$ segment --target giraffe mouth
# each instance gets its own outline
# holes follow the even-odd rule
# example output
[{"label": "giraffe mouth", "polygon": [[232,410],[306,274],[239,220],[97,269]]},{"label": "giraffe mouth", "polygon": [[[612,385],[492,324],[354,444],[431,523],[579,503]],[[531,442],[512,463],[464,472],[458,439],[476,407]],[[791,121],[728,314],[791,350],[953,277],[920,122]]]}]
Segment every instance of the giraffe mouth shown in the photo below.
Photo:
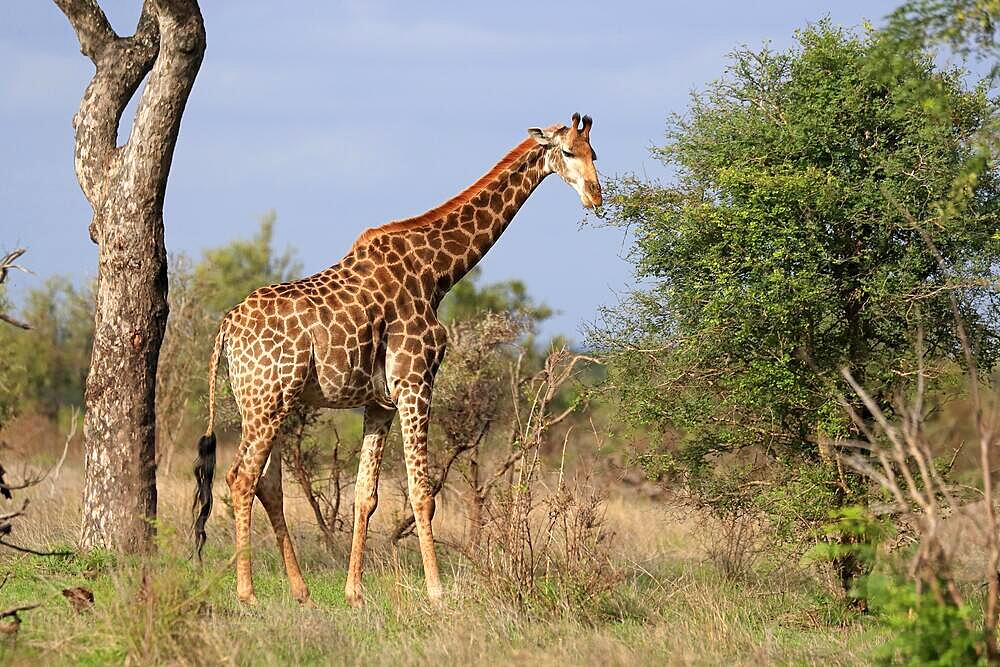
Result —
[{"label": "giraffe mouth", "polygon": [[581,199],[584,206],[591,209],[596,209],[602,206],[603,202],[603,198],[601,189],[599,183],[595,182],[584,182],[583,186],[580,190]]},{"label": "giraffe mouth", "polygon": [[596,196],[589,193],[587,193],[581,198],[584,206],[592,210],[597,210],[602,206],[603,202],[602,195],[598,192]]}]

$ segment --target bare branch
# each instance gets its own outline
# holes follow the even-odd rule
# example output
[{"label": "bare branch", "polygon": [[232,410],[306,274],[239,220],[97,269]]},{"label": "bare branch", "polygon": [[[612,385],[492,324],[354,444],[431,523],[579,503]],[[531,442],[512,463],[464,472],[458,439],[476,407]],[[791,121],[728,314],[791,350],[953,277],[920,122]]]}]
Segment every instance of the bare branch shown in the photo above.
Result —
[{"label": "bare branch", "polygon": [[1,515],[0,516],[0,534],[5,534],[3,525],[13,519],[24,515],[26,509],[29,503],[29,500],[25,499],[20,510]]},{"label": "bare branch", "polygon": [[52,476],[50,481],[51,485],[50,495],[55,495],[56,489],[56,483],[61,473],[62,467],[67,457],[69,445],[72,440],[76,435],[78,422],[79,411],[79,407],[74,407],[72,412],[71,419],[70,428],[64,442],[64,449],[61,456],[52,473]]},{"label": "bare branch", "polygon": [[[448,459],[437,478],[435,479],[431,489],[431,496],[436,497],[444,487],[451,469],[460,456],[466,452],[474,449],[479,446],[489,429],[490,425],[488,421],[483,426],[475,441],[466,443],[454,448],[451,452]],[[404,518],[398,523],[391,536],[391,540],[394,544],[407,535],[415,524],[415,518],[411,509]]]},{"label": "bare branch", "polygon": [[72,555],[72,552],[65,551],[49,552],[38,551],[30,548],[24,547],[8,542],[4,538],[12,533],[13,529],[12,520],[23,516],[29,503],[26,498],[22,504],[21,509],[4,515],[0,515],[0,545],[4,546],[19,552],[42,556],[50,556],[61,555],[65,556]]},{"label": "bare branch", "polygon": [[22,321],[16,319],[4,313],[0,313],[0,320],[18,328],[25,330],[30,330],[32,327],[28,324]]},{"label": "bare branch", "polygon": [[303,450],[303,443],[308,429],[315,424],[319,413],[314,409],[301,409],[287,425],[280,442],[276,447],[279,451],[278,455],[290,469],[310,506],[327,548],[332,551],[336,548],[335,535],[340,509],[340,483],[339,450],[341,442],[339,432],[334,428],[333,472],[338,478],[334,483],[336,490],[336,496],[332,502],[316,489],[316,466],[308,461]]},{"label": "bare branch", "polygon": [[[0,259],[0,284],[4,283],[10,270],[19,270],[26,273],[32,273],[28,269],[15,263],[15,260],[26,252],[26,248],[18,248]],[[19,328],[26,330],[32,329],[30,325],[0,311],[0,320]]]},{"label": "bare branch", "polygon": [[19,270],[26,273],[33,273],[29,269],[15,263],[15,260],[26,252],[26,248],[18,248],[8,254],[0,260],[0,283],[4,282],[7,276],[9,270]]}]

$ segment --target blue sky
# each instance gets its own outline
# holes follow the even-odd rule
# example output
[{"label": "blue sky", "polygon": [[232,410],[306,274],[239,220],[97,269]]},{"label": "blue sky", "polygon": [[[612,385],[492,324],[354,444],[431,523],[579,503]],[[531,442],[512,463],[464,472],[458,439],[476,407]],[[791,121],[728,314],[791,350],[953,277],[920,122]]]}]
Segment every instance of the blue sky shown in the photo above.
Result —
[{"label": "blue sky", "polygon": [[[255,232],[258,218],[271,208],[278,212],[277,246],[294,246],[309,274],[336,262],[363,228],[420,213],[463,189],[525,136],[525,127],[565,122],[575,110],[595,117],[592,139],[603,175],[635,173],[653,178],[668,176],[647,150],[662,139],[668,114],[685,110],[690,92],[722,74],[730,51],[739,45],[788,47],[795,29],[829,14],[835,23],[854,26],[866,18],[877,24],[897,3],[879,0],[747,2],[439,2],[431,3],[202,1],[209,47],[184,118],[167,192],[165,218],[168,251],[191,254]],[[39,275],[11,277],[14,297],[57,272],[83,279],[96,271],[96,249],[86,235],[91,213],[73,174],[71,118],[92,72],[67,21],[51,1],[4,0],[0,16],[0,250],[25,245],[31,249],[24,259]],[[560,312],[543,329],[580,339],[582,327],[632,285],[632,268],[623,258],[627,244],[620,231],[579,224],[586,217],[576,194],[554,176],[535,193],[482,264],[487,281],[523,278],[532,294]],[[131,34],[141,1],[104,0],[102,4],[119,34]]]}]

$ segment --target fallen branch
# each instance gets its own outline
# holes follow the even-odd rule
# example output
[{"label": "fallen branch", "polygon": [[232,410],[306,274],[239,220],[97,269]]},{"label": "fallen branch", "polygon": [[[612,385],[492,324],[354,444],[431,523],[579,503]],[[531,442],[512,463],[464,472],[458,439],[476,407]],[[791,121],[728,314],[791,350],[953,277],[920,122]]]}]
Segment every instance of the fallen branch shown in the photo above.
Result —
[{"label": "fallen branch", "polygon": [[0,545],[5,546],[19,552],[42,556],[67,556],[72,555],[72,552],[65,551],[51,552],[42,552],[30,548],[24,547],[8,542],[4,538],[11,534],[13,530],[13,519],[24,516],[29,503],[25,498],[20,509],[6,514],[0,515]]},{"label": "fallen branch", "polygon": [[15,617],[21,612],[34,609],[40,606],[39,602],[32,604],[21,605],[4,610],[0,610],[0,618]]},{"label": "fallen branch", "polygon": [[37,556],[46,557],[61,556],[66,557],[74,555],[74,552],[65,550],[55,551],[40,551],[26,547],[23,547],[9,542],[0,538],[0,545],[14,550],[19,552]]}]

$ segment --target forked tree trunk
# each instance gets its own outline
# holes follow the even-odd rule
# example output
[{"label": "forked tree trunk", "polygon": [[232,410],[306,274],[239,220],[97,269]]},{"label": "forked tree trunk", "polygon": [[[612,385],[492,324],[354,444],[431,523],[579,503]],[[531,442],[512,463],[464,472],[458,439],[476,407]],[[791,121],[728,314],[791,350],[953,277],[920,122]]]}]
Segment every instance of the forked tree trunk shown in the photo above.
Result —
[{"label": "forked tree trunk", "polygon": [[[205,50],[205,32],[197,0],[145,0],[135,35],[124,39],[115,34],[97,0],[54,0],[76,30],[82,53],[94,62],[96,70],[73,121],[76,136],[75,167],[80,184],[94,212],[89,234],[99,249],[94,345],[85,393],[86,409],[84,432],[86,464],[81,541],[82,548],[104,547],[127,554],[144,550],[151,544],[156,507],[155,423],[155,380],[159,353],[167,317],[167,269],[162,212],[166,184],[181,117]],[[148,73],[129,138],[124,146],[116,146],[120,115]]]}]

